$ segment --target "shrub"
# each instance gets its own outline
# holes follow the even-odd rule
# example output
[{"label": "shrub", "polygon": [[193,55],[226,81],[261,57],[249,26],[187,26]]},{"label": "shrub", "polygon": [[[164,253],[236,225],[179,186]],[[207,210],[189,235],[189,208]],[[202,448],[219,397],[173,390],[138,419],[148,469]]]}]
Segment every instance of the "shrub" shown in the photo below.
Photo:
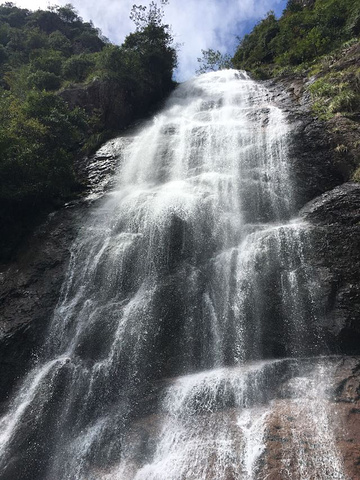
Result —
[{"label": "shrub", "polygon": [[318,0],[301,5],[297,1],[289,0],[283,15],[278,21],[270,11],[267,17],[254,27],[253,31],[242,39],[233,58],[233,62],[236,68],[243,68],[251,71],[263,64],[271,64],[275,70],[274,64],[282,66],[295,66],[312,60],[337,48],[344,42],[351,39],[353,35],[358,35],[360,28],[360,5],[352,0]]},{"label": "shrub", "polygon": [[91,57],[87,55],[81,54],[82,55],[73,56],[66,60],[63,65],[63,74],[65,79],[77,82],[83,82],[86,78],[95,65],[95,61]]},{"label": "shrub", "polygon": [[59,51],[65,55],[70,55],[71,51],[71,43],[66,36],[62,34],[59,30],[56,30],[49,35],[48,39],[48,43],[50,47],[54,50]]},{"label": "shrub", "polygon": [[352,91],[348,89],[342,91],[337,95],[333,98],[329,106],[329,110],[331,113],[344,112],[352,112],[360,108],[360,96],[356,94]]},{"label": "shrub", "polygon": [[358,167],[355,171],[352,177],[352,180],[356,182],[360,183],[360,167]]},{"label": "shrub", "polygon": [[43,70],[39,70],[34,73],[30,74],[28,78],[28,83],[30,87],[34,87],[40,90],[53,91],[59,89],[61,85],[61,81],[60,77],[51,72],[41,71]]},{"label": "shrub", "polygon": [[40,50],[42,51],[37,51],[30,63],[31,70],[35,72],[39,70],[55,74],[55,75],[60,76],[62,72],[62,68],[63,56],[58,52],[50,50]]}]

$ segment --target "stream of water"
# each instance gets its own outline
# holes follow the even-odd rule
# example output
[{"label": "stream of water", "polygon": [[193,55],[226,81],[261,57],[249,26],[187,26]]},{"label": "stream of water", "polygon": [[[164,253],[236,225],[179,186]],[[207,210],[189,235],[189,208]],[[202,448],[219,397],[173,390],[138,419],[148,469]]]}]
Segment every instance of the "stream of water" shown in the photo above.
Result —
[{"label": "stream of water", "polygon": [[[310,480],[345,479],[341,459],[336,449],[328,415],[323,379],[331,377],[331,367],[318,358],[312,362],[308,359],[325,353],[323,340],[316,328],[318,285],[305,255],[309,247],[308,226],[294,217],[293,181],[287,158],[287,143],[291,132],[281,110],[273,104],[270,93],[243,73],[232,70],[205,74],[178,87],[161,112],[128,140],[111,142],[119,163],[115,187],[93,206],[72,249],[71,259],[61,296],[49,328],[46,344],[34,368],[25,379],[0,423],[0,480],[265,480],[264,461],[269,422],[279,396],[293,406],[296,427],[290,433],[297,478],[290,472],[290,455],[284,453],[277,479]],[[302,449],[301,427],[312,431],[317,452]],[[281,395],[282,386],[288,385],[287,395]]]}]

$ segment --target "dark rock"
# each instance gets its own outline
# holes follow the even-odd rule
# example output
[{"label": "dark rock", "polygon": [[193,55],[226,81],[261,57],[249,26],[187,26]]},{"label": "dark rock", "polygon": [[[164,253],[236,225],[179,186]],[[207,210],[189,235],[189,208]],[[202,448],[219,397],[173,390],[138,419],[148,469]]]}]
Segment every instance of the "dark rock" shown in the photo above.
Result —
[{"label": "dark rock", "polygon": [[320,301],[320,327],[323,332],[326,342],[331,351],[358,354],[360,349],[360,185],[355,183],[346,183],[351,177],[359,162],[357,142],[359,131],[359,124],[356,120],[341,116],[336,116],[328,121],[320,121],[311,114],[311,99],[306,87],[313,81],[298,75],[289,75],[288,77],[264,82],[272,93],[274,101],[286,114],[291,130],[289,150],[289,158],[293,179],[292,183],[296,209],[301,209],[300,215],[311,224],[311,251],[307,260],[313,267],[322,291]]},{"label": "dark rock", "polygon": [[147,85],[147,91],[140,96],[129,88],[125,88],[115,80],[95,78],[90,84],[75,84],[59,92],[60,97],[68,104],[70,108],[79,107],[83,108],[88,114],[97,116],[101,126],[100,130],[104,130],[118,132],[126,128],[137,120],[143,119],[159,107],[159,103],[163,102],[167,95],[174,87],[175,83],[171,82],[167,84],[160,85],[155,83]]},{"label": "dark rock", "polygon": [[131,123],[134,119],[134,108],[129,100],[130,96],[127,92],[117,86],[117,84],[109,80],[94,79],[90,84],[82,85],[74,85],[61,91],[59,94],[69,105],[72,108],[79,106],[85,109],[89,114],[100,113],[101,119],[101,123],[108,129],[120,130]]},{"label": "dark rock", "polygon": [[355,226],[359,224],[360,220],[360,184],[350,182],[339,186],[327,192],[311,201],[300,210],[300,215],[313,223],[320,225],[331,225],[335,223],[341,224],[345,226]]},{"label": "dark rock", "polygon": [[311,229],[311,262],[317,271],[318,279],[322,286],[323,293],[322,306],[323,310],[322,325],[328,337],[329,345],[332,350],[349,354],[356,354],[360,353],[360,225],[360,185],[353,183],[348,183],[340,186],[312,201],[301,210],[301,215],[314,226]]},{"label": "dark rock", "polygon": [[311,99],[306,90],[308,83],[303,77],[293,76],[275,81],[273,80],[264,82],[267,88],[271,91],[274,103],[282,109],[285,114],[290,127],[288,154],[292,179],[293,195],[296,209],[300,209],[305,203],[349,179],[355,167],[354,159],[348,157],[340,159],[335,149],[340,140],[334,137],[333,133],[326,123],[315,118],[311,113]]},{"label": "dark rock", "polygon": [[0,387],[0,402],[6,400],[17,381],[30,366],[43,342],[47,324],[57,303],[68,259],[70,255],[70,246],[75,234],[75,225],[79,218],[73,209],[63,209],[49,216],[47,222],[41,226],[23,246],[16,259],[11,265],[3,265],[0,270],[0,362],[1,366]]},{"label": "dark rock", "polygon": [[340,184],[346,180],[341,169],[333,157],[333,149],[329,136],[321,123],[313,119],[309,122],[304,120],[295,124],[290,138],[289,151],[289,160],[292,172],[295,201],[297,208],[301,207],[305,203],[315,197]]},{"label": "dark rock", "polygon": [[[294,177],[296,203],[298,207],[311,200],[301,211],[301,215],[310,225],[311,247],[307,260],[313,268],[321,287],[319,323],[330,352],[360,355],[360,185],[349,183],[339,186],[349,174],[346,161],[339,162],[334,154],[331,136],[322,123],[312,118],[308,112],[308,104],[300,79],[292,81],[291,94],[280,86],[271,85],[276,101],[287,113],[292,129],[289,156]],[[2,372],[0,379],[0,402],[6,402],[17,382],[36,358],[58,299],[70,254],[70,247],[87,209],[88,202],[83,200],[68,206],[49,216],[48,220],[28,241],[11,265],[4,265],[0,271],[0,361]],[[177,339],[184,315],[189,313],[184,302],[192,297],[188,287],[179,281],[177,257],[191,257],[190,231],[182,220],[174,216],[168,242],[171,247],[170,268],[155,294],[161,307],[153,313],[160,319],[161,328],[154,347],[160,352],[156,363],[145,368],[159,371],[159,377],[175,372],[182,373],[183,347]],[[273,402],[274,408],[267,433],[267,470],[261,478],[280,479],[283,456],[278,453],[287,448],[295,420],[303,414],[291,405],[291,385],[285,383],[285,378],[279,377],[278,381],[284,385]],[[141,401],[133,397],[133,427],[129,434],[131,440],[140,437],[139,452],[134,455],[137,462],[152,455],[154,448],[151,440],[158,429],[158,404],[166,383],[154,382],[142,391]],[[121,155],[121,146],[117,152],[110,143],[110,149],[103,148],[99,153],[79,165],[86,183],[94,198],[101,196],[111,183],[111,178]],[[354,363],[349,374],[349,364],[338,376],[331,401],[346,420],[359,412],[359,372]],[[102,84],[95,82],[87,87],[75,87],[61,94],[72,106],[88,102],[90,112],[101,105],[111,125],[115,121]],[[359,469],[353,460],[359,456],[360,430],[349,420],[347,434],[339,433],[339,443],[344,451],[345,462],[351,475],[359,475]],[[281,324],[278,333],[270,321],[266,337],[272,346],[265,356],[276,357],[287,355],[286,346],[277,339],[283,329]],[[277,305],[271,287],[268,292],[270,317],[277,318]],[[89,347],[86,337],[77,354],[88,361]],[[18,476],[15,467],[9,466],[8,479]],[[119,110],[124,99],[120,94],[113,103]],[[262,400],[265,404],[276,395],[271,389],[271,396]],[[355,441],[354,449],[348,450],[345,445]],[[188,364],[196,364],[197,358],[190,358]],[[100,345],[96,355],[102,356]],[[216,411],[212,415],[221,415]]]},{"label": "dark rock", "polygon": [[46,336],[47,328],[58,300],[70,256],[70,248],[91,203],[102,196],[110,184],[110,180],[118,162],[122,142],[118,140],[119,145],[115,145],[113,140],[101,147],[98,153],[80,163],[77,167],[87,187],[86,197],[65,205],[57,211],[50,214],[44,223],[33,232],[22,245],[13,262],[0,265],[0,362],[1,367],[0,384],[0,404],[9,398],[14,387],[34,362]]}]

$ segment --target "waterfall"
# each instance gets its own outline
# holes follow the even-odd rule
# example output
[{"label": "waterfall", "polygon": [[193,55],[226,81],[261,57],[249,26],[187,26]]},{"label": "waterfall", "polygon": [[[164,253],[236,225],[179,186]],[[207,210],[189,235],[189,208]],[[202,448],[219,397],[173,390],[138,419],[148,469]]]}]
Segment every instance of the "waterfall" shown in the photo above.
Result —
[{"label": "waterfall", "polygon": [[[292,173],[288,165],[287,144],[291,131],[281,110],[274,105],[267,89],[249,78],[246,73],[231,70],[206,74],[177,87],[160,114],[124,142],[121,138],[111,144],[118,161],[115,187],[90,210],[73,245],[67,275],[39,359],[19,388],[0,424],[0,476],[1,480],[213,480],[283,478],[306,480],[346,479],[340,455],[336,450],[324,378],[330,383],[337,361],[318,357],[327,352],[317,325],[319,287],[305,256],[309,245],[308,226],[295,218]],[[294,420],[273,478],[264,466],[271,419],[288,409]],[[314,436],[317,457],[302,444],[304,430]],[[321,426],[316,423],[317,410],[321,408]],[[290,472],[295,463],[296,476]]]}]

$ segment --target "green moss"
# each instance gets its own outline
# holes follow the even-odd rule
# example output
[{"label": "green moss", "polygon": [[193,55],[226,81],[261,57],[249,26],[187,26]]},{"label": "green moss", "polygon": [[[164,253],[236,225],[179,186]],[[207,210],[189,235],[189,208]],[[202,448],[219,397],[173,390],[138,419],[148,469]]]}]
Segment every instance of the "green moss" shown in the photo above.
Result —
[{"label": "green moss", "polygon": [[360,183],[360,167],[358,167],[355,171],[352,177],[352,180],[356,182]]}]

